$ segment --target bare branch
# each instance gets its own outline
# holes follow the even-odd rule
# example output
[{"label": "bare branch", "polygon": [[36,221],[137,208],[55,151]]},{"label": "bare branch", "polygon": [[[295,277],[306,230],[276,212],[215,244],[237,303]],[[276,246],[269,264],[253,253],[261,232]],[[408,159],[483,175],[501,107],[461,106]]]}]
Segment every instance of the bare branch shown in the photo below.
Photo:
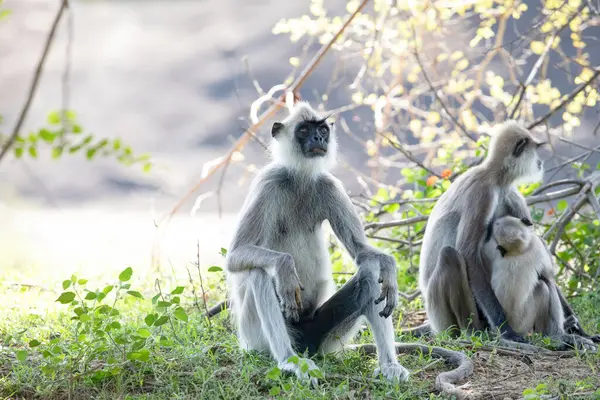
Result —
[{"label": "bare branch", "polygon": [[63,0],[56,14],[47,37],[41,56],[37,64],[31,84],[28,93],[26,100],[22,108],[16,123],[10,136],[4,144],[0,153],[0,162],[14,143],[25,120],[29,110],[40,79],[44,64],[55,36],[56,30],[61,19],[65,11],[68,7],[68,0]]},{"label": "bare branch", "polygon": [[552,254],[555,254],[556,247],[566,226],[580,209],[589,200],[588,195],[589,192],[594,193],[594,191],[600,182],[600,172],[595,172],[589,176],[586,183],[579,191],[579,193],[573,202],[568,208],[548,230],[544,233],[543,238],[546,240],[552,232],[556,231],[554,238],[549,248]]},{"label": "bare branch", "polygon": [[386,228],[392,227],[403,226],[414,224],[420,222],[427,221],[428,216],[424,215],[417,216],[404,219],[391,221],[387,222],[382,222],[366,224],[364,227],[365,230],[369,229],[373,229],[373,232]]},{"label": "bare branch", "polygon": [[553,187],[565,185],[569,184],[578,185],[579,187],[584,186],[585,182],[581,180],[571,179],[562,179],[564,180],[560,180],[552,182],[551,182],[538,188],[532,193],[532,195],[536,195],[541,193]]}]

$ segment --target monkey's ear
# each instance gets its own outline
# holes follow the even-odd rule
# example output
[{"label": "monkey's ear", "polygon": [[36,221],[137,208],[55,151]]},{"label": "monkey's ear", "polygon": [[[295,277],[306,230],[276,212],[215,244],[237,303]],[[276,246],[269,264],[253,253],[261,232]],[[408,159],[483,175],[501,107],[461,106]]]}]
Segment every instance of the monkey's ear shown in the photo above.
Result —
[{"label": "monkey's ear", "polygon": [[522,218],[521,221],[524,225],[528,226],[532,226],[534,224],[527,218]]},{"label": "monkey's ear", "polygon": [[284,125],[280,122],[274,122],[271,130],[272,137],[276,137],[279,132],[284,128]]},{"label": "monkey's ear", "polygon": [[497,251],[498,249],[500,253],[503,258],[504,258],[505,255],[507,251],[500,245],[498,245],[497,247]]}]

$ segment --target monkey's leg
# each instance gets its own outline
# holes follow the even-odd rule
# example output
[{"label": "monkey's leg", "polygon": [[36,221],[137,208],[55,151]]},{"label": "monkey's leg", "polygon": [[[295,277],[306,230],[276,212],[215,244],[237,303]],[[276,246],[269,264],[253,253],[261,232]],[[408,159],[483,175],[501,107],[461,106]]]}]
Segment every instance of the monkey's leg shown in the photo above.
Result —
[{"label": "monkey's leg", "polygon": [[426,311],[433,332],[438,333],[452,327],[460,329],[472,329],[477,330],[483,328],[472,292],[469,286],[466,265],[462,256],[453,247],[447,246],[441,249],[436,267],[431,276],[425,296]]},{"label": "monkey's leg", "polygon": [[560,297],[559,289],[554,282],[543,278],[538,281],[533,293],[534,299],[532,306],[533,309],[537,310],[533,328],[534,332],[538,332],[551,337],[561,343],[559,349],[562,350],[575,347],[587,350],[596,350],[597,348],[592,340],[586,337],[576,334],[565,332],[564,327],[565,321],[563,308]]},{"label": "monkey's leg", "polygon": [[[276,294],[273,280],[264,270],[256,268],[250,271],[246,283],[247,296],[252,296],[257,317],[258,315],[259,326],[252,321],[252,314],[242,315],[242,327],[241,336],[247,339],[257,335],[261,338],[255,337],[249,340],[249,344],[266,341],[272,355],[277,362],[280,369],[294,373],[301,379],[309,379],[309,373],[301,371],[301,365],[288,362],[288,358],[295,355],[285,321]],[[310,369],[318,369],[312,360],[304,359]],[[310,378],[315,383],[315,378]]]},{"label": "monkey's leg", "polygon": [[398,363],[396,356],[394,330],[392,318],[383,318],[378,314],[386,305],[382,302],[376,306],[375,301],[381,294],[375,267],[362,266],[354,276],[328,300],[316,310],[312,317],[294,325],[298,332],[295,334],[297,350],[301,351],[307,348],[313,352],[319,350],[324,353],[337,350],[341,344],[350,339],[356,332],[358,323],[362,316],[366,317],[374,336],[378,352],[379,367],[375,372],[380,372],[388,379],[407,380],[409,372]]}]

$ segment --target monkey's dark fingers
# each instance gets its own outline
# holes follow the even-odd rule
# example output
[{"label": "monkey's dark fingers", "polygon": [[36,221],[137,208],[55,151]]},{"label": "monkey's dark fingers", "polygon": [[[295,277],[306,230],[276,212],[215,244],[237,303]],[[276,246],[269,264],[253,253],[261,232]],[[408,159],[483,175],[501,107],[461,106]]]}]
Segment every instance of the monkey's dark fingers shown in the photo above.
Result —
[{"label": "monkey's dark fingers", "polygon": [[374,302],[376,305],[380,303],[386,298],[386,294],[385,291],[382,291],[382,293],[379,298],[375,299]]},{"label": "monkey's dark fingers", "polygon": [[381,276],[378,280],[378,283],[383,283],[383,279]]},{"label": "monkey's dark fingers", "polygon": [[590,339],[595,343],[600,343],[600,335],[593,335],[595,336],[591,336]]}]

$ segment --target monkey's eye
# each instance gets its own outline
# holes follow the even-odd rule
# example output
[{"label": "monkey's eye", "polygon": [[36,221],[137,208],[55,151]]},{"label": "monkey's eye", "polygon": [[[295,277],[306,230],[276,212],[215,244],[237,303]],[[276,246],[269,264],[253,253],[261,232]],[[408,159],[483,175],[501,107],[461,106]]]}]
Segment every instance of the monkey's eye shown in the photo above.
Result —
[{"label": "monkey's eye", "polygon": [[513,154],[515,157],[519,157],[521,155],[529,141],[529,139],[527,138],[522,138],[524,139],[520,139],[515,146],[513,153]]},{"label": "monkey's eye", "polygon": [[309,133],[309,129],[308,128],[303,126],[304,127],[300,127],[297,132],[299,136],[305,138],[307,137]]},{"label": "monkey's eye", "polygon": [[329,128],[326,126],[322,126],[318,128],[318,130],[319,134],[325,137],[329,134]]},{"label": "monkey's eye", "polygon": [[532,226],[534,224],[527,218],[522,218],[521,220],[524,225],[528,226]]}]

